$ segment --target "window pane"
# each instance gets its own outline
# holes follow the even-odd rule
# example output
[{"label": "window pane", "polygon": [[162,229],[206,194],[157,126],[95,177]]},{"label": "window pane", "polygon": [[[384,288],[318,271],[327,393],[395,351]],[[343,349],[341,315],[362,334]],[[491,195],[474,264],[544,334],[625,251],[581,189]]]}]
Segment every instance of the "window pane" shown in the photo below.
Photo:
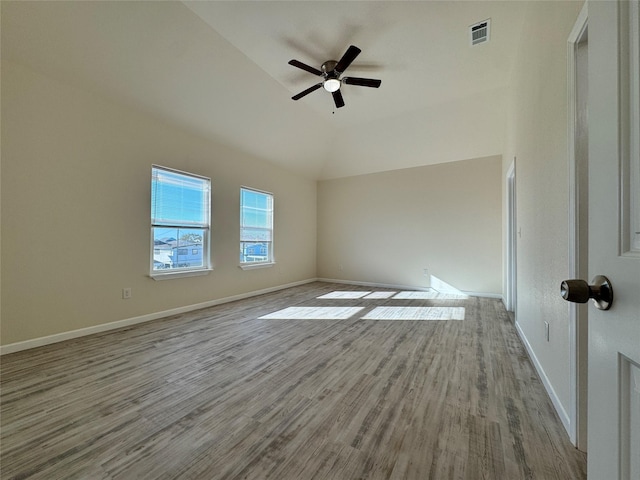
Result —
[{"label": "window pane", "polygon": [[264,229],[248,227],[241,227],[241,241],[271,241],[271,229]]},{"label": "window pane", "polygon": [[270,246],[269,242],[241,242],[240,263],[262,262],[269,261]]},{"label": "window pane", "polygon": [[152,173],[151,221],[153,225],[191,225],[204,226],[208,225],[209,215],[210,183],[208,179],[190,176],[154,167]]},{"label": "window pane", "polygon": [[153,271],[172,269],[185,268],[201,268],[205,267],[203,251],[205,241],[206,229],[186,228],[153,227],[154,248],[153,257]]},{"label": "window pane", "polygon": [[151,261],[151,271],[159,275],[174,270],[200,270],[209,268],[209,231],[211,190],[208,178],[172,170],[154,165],[152,169],[151,200],[151,231],[153,243],[153,249]]},{"label": "window pane", "polygon": [[240,229],[240,263],[268,262],[272,261],[273,221],[273,195],[267,193],[244,188],[241,188]]}]

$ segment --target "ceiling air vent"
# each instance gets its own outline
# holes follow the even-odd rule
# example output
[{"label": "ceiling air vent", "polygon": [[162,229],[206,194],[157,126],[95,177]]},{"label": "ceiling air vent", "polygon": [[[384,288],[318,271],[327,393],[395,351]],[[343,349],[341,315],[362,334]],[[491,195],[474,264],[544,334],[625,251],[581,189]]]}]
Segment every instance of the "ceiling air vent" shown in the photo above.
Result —
[{"label": "ceiling air vent", "polygon": [[473,46],[484,43],[489,41],[490,35],[490,19],[477,23],[469,27],[470,42],[471,46]]}]

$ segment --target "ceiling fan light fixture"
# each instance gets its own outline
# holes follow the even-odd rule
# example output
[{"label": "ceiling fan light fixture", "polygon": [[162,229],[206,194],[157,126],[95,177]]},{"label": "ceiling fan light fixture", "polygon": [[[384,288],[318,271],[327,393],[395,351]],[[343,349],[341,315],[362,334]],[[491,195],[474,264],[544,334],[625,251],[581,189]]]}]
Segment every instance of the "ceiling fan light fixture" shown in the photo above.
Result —
[{"label": "ceiling fan light fixture", "polygon": [[322,81],[291,97],[294,100],[298,100],[315,91],[321,88],[332,94],[336,108],[342,108],[345,104],[341,92],[341,84],[344,83],[350,85],[378,88],[382,80],[354,77],[345,77],[341,79],[341,76],[361,52],[358,47],[351,45],[347,50],[339,61],[329,60],[323,63],[320,70],[303,63],[297,60],[293,59],[288,62],[292,66],[296,67],[318,76],[322,77]]},{"label": "ceiling fan light fixture", "polygon": [[334,78],[327,78],[323,83],[323,88],[327,91],[331,93],[332,93],[340,89],[341,83],[342,82],[338,79]]}]

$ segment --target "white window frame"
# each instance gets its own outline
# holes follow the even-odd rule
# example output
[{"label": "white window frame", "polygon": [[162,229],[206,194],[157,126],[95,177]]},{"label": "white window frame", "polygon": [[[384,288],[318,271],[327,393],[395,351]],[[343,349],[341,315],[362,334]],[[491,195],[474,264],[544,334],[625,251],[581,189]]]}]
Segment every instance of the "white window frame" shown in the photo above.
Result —
[{"label": "white window frame", "polygon": [[243,222],[243,209],[244,207],[242,199],[243,198],[242,191],[248,191],[264,195],[270,197],[270,205],[271,209],[270,216],[271,224],[269,227],[270,237],[271,239],[268,243],[267,259],[263,261],[244,262],[240,261],[239,267],[244,270],[249,270],[253,269],[270,267],[275,265],[274,250],[274,225],[275,203],[274,195],[273,193],[251,187],[241,186],[240,189],[240,199],[239,218],[240,226],[239,233],[240,237],[239,246],[240,257],[242,253],[242,244],[245,242],[242,240]]},{"label": "white window frame", "polygon": [[[162,280],[203,275],[207,275],[212,269],[210,261],[211,197],[211,178],[175,169],[154,164],[152,167],[151,191],[150,238],[150,277],[156,280]],[[207,189],[205,196],[206,204],[204,207],[204,223],[196,223],[186,220],[182,222],[159,222],[154,218],[153,197],[154,180],[156,171],[164,171],[173,174],[204,181]],[[155,228],[174,228],[197,229],[202,231],[202,266],[190,267],[172,268],[164,270],[154,270],[154,257],[155,243],[154,232]]]}]

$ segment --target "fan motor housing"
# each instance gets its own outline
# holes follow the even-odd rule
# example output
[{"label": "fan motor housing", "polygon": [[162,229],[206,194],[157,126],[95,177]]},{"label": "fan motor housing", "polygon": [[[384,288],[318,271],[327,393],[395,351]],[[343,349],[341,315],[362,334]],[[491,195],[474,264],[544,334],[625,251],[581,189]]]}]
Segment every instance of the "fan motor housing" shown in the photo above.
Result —
[{"label": "fan motor housing", "polygon": [[[329,74],[334,71],[335,67],[338,63],[338,62],[333,60],[329,60],[329,61],[324,62],[321,67],[325,77],[328,77]],[[336,74],[335,78],[337,78],[338,74]]]}]

